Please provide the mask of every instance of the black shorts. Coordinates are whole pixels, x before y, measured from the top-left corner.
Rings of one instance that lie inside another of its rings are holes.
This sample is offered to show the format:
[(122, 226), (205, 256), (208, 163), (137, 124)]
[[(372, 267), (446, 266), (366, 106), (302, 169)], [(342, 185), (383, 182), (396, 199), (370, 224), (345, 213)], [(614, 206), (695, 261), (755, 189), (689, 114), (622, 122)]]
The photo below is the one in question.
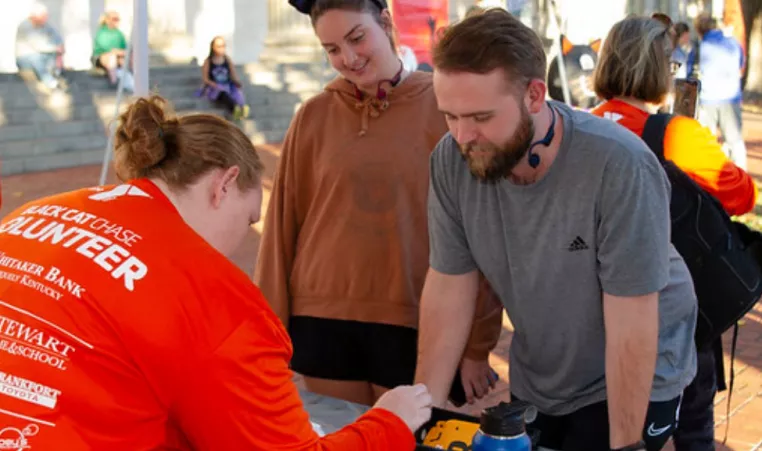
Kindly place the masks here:
[(289, 330), (294, 350), (291, 366), (292, 370), (308, 377), (345, 381), (366, 381), (385, 388), (393, 388), (400, 385), (410, 385), (414, 379), (417, 356), (417, 330), (412, 328), (382, 324), (299, 316), (290, 317)]
[(91, 56), (91, 63), (93, 67), (93, 68), (98, 69), (106, 70), (106, 68), (101, 64), (100, 59), (100, 55), (98, 56), (93, 56), (95, 55)]
[[(537, 418), (527, 427), (539, 431), (539, 446), (554, 450), (573, 451), (610, 451), (609, 440), (609, 423), (607, 402), (603, 401), (587, 406), (567, 415), (559, 416), (552, 416), (538, 413)], [(661, 450), (672, 435), (677, 425), (681, 396), (672, 400), (663, 402), (649, 402), (643, 436), (648, 451), (656, 451)], [(513, 400), (518, 399), (512, 395)]]

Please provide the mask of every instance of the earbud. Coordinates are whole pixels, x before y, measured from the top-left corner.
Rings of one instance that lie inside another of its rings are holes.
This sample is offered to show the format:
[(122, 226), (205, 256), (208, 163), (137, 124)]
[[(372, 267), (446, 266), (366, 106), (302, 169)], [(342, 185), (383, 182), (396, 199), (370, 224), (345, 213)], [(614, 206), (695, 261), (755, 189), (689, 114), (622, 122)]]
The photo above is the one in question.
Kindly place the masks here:
[(528, 158), (528, 164), (534, 169), (538, 167), (540, 163), (541, 160), (539, 155), (532, 153), (531, 154), (531, 149), (530, 147)]

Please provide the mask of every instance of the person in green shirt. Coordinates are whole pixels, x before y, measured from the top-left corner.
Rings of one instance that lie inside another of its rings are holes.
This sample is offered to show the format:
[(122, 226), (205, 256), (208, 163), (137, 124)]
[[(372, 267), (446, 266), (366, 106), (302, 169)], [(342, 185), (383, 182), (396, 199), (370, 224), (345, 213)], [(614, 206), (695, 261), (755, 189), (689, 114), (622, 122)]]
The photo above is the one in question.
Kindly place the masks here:
[(125, 36), (118, 28), (120, 17), (118, 13), (114, 11), (109, 11), (102, 16), (99, 28), (96, 33), (94, 41), (93, 50), (92, 62), (95, 67), (103, 68), (107, 73), (110, 83), (114, 86), (117, 82), (117, 69), (123, 66), (127, 43)]

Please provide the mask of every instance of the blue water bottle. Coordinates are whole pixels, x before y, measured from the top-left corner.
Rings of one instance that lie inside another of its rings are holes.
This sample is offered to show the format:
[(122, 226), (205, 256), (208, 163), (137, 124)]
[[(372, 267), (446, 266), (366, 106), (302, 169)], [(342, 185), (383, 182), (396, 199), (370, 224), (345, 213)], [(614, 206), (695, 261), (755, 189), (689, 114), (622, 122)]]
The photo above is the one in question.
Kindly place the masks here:
[(480, 427), (474, 436), (472, 446), (472, 451), (531, 451), (532, 446), (530, 437), (526, 434), (525, 419), (525, 412), (529, 409), (533, 409), (532, 405), (519, 401), (510, 403), (501, 403), (496, 406), (485, 409), (482, 413), (480, 421)]

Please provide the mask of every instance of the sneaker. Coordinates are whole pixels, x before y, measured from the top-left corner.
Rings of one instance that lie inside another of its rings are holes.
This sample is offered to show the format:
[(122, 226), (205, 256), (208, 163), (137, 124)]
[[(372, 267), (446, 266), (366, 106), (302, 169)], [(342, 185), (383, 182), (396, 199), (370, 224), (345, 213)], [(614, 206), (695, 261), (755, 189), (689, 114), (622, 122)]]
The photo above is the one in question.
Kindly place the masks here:
[(242, 118), (249, 118), (250, 108), (248, 104), (244, 104), (242, 108)]
[(234, 108), (233, 113), (233, 120), (235, 120), (236, 121), (241, 119), (242, 113), (242, 108), (240, 105), (236, 105)]
[(59, 88), (59, 83), (55, 79), (45, 82), (40, 82), (38, 86), (39, 86), (40, 91), (46, 94), (50, 94), (57, 91)]

